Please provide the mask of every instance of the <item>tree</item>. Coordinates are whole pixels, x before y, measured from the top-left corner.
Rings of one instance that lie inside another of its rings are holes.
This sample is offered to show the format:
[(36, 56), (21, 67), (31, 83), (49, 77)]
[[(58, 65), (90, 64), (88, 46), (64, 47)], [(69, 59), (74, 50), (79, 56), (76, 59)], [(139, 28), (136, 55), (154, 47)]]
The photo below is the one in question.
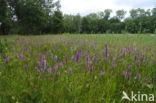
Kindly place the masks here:
[(116, 12), (116, 16), (120, 21), (123, 20), (126, 14), (126, 11), (122, 10), (117, 10)]
[(7, 0), (0, 0), (0, 34), (8, 34), (10, 28), (10, 24), (9, 11), (7, 3)]
[(64, 21), (63, 19), (64, 23), (64, 29), (66, 33), (73, 33), (73, 15), (69, 15), (65, 14), (64, 17)]
[(53, 33), (63, 33), (64, 29), (63, 20), (63, 16), (61, 11), (55, 11), (53, 17)]
[[(53, 11), (59, 10), (60, 7), (59, 2), (59, 1), (54, 2), (53, 0), (8, 0), (9, 7), (10, 7), (12, 11), (14, 16), (15, 16), (17, 20), (16, 21), (17, 26), (18, 24), (17, 30), (14, 30), (18, 32), (16, 33), (29, 34), (40, 34), (45, 32), (45, 30), (49, 30), (50, 27), (48, 28), (47, 26), (51, 26), (49, 25), (52, 21), (51, 15), (52, 16), (56, 13)], [(14, 29), (16, 29), (15, 27)]]
[(147, 12), (146, 13), (145, 12), (146, 16), (151, 16), (151, 10), (149, 9), (145, 11)]
[(96, 32), (101, 33), (106, 33), (108, 30), (110, 25), (108, 20), (104, 19), (100, 19), (99, 21), (98, 19), (98, 29), (97, 27), (98, 31)]
[(138, 17), (138, 13), (137, 9), (134, 9), (130, 10), (130, 15), (132, 19), (134, 19)]
[(109, 19), (112, 12), (112, 10), (110, 9), (105, 9), (104, 12), (99, 12), (98, 15), (100, 19), (104, 19), (103, 18), (108, 20)]
[(141, 17), (146, 16), (146, 11), (143, 9), (138, 8), (137, 10), (138, 12), (138, 16)]
[(156, 8), (153, 8), (152, 11), (152, 15), (155, 16), (156, 16)]
[(90, 26), (89, 28), (90, 22), (88, 17), (83, 17), (82, 20), (82, 33), (90, 33)]

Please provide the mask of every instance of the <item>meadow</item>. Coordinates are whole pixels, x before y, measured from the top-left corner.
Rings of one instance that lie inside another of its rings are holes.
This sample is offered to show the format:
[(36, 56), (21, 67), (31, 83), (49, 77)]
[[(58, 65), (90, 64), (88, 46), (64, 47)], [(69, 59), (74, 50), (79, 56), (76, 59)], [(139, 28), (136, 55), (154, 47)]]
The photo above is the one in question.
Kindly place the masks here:
[[(156, 35), (145, 35), (141, 34), (125, 35), (109, 35), (103, 34), (93, 35), (84, 35), (52, 35), (30, 36), (20, 36), (16, 35), (4, 36), (0, 36), (0, 103), (132, 103), (126, 100), (121, 101), (123, 94), (123, 90), (129, 94), (133, 91), (137, 93), (139, 92), (145, 94), (154, 94), (156, 97)], [(145, 101), (142, 103), (150, 103)]]

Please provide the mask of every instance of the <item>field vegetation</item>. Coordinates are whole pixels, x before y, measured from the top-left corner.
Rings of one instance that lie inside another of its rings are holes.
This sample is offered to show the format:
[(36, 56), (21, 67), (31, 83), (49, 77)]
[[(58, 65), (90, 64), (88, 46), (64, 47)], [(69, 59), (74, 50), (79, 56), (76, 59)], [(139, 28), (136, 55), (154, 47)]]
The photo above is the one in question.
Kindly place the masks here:
[[(125, 91), (129, 93), (132, 91), (136, 92), (140, 91), (142, 93), (152, 94), (156, 95), (156, 35), (106, 35), (98, 34), (100, 35), (64, 35), (24, 36), (0, 36), (0, 103), (120, 103), (123, 95), (122, 92)], [(129, 103), (126, 100), (121, 103)]]

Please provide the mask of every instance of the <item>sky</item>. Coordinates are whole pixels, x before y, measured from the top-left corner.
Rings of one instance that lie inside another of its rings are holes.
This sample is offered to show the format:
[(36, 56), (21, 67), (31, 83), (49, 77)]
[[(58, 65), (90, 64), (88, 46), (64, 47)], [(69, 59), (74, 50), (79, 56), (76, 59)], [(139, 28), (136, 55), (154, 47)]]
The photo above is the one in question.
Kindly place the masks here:
[(62, 10), (64, 14), (74, 14), (74, 15), (79, 13), (80, 15), (84, 16), (90, 13), (102, 11), (104, 11), (104, 9), (112, 9), (114, 12), (119, 9), (123, 9), (127, 11), (128, 11), (133, 8), (142, 8), (146, 9), (153, 8), (156, 4), (156, 0), (63, 0), (59, 1), (61, 2), (61, 10)]

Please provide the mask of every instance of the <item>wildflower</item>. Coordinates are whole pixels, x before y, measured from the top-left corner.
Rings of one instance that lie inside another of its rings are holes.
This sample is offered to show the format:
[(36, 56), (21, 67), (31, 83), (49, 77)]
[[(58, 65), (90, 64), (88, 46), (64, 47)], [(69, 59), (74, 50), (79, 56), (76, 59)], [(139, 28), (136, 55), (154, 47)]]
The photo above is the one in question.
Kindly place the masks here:
[(145, 61), (146, 60), (145, 56), (142, 56), (142, 61)]
[(39, 67), (41, 64), (41, 62), (39, 61), (37, 63)]
[(93, 59), (94, 62), (98, 60), (97, 56), (94, 56)]
[(43, 54), (42, 56), (42, 60), (45, 60), (45, 56)]
[(140, 74), (136, 74), (136, 75), (135, 79), (138, 80), (142, 77), (141, 76)]
[(53, 68), (53, 72), (56, 73), (57, 71), (57, 67), (55, 65)]
[(149, 82), (148, 81), (146, 77), (144, 77), (144, 81), (143, 79), (144, 83), (145, 83)]
[(54, 56), (53, 59), (54, 62), (56, 62), (58, 58), (57, 56)]
[(126, 55), (127, 49), (125, 48), (123, 48), (122, 53), (123, 51), (124, 55)]
[(42, 63), (42, 68), (45, 69), (46, 69), (46, 60), (43, 60)]
[(9, 62), (9, 57), (7, 55), (4, 60), (6, 64), (7, 63)]
[(129, 67), (127, 68), (132, 69), (133, 65), (129, 65)]
[(136, 51), (138, 49), (136, 48), (132, 48), (133, 51)]
[(127, 79), (129, 80), (131, 77), (131, 73), (129, 72), (127, 72)]
[(86, 71), (88, 70), (84, 69), (84, 73), (88, 72)]
[(112, 68), (115, 68), (116, 64), (115, 62), (112, 62)]
[(131, 73), (129, 72), (124, 72), (124, 76), (129, 80), (131, 77)]
[(137, 66), (139, 66), (141, 63), (139, 59), (137, 62)]
[(48, 70), (47, 68), (47, 72), (49, 75), (52, 71), (52, 69), (50, 67)]
[(61, 63), (63, 62), (59, 63), (58, 68), (62, 68), (63, 67), (63, 63)]
[(93, 67), (91, 66), (90, 65), (89, 70), (92, 74), (93, 70)]
[(75, 59), (75, 62), (78, 62), (82, 54), (81, 51), (78, 51)]
[(20, 53), (18, 57), (24, 61), (25, 59), (26, 61), (26, 56), (25, 58), (24, 54), (21, 53), (21, 55)]
[(100, 72), (101, 77), (102, 76), (106, 73), (102, 70), (101, 72)]
[(28, 69), (28, 65), (26, 63), (24, 66), (24, 69)]
[(136, 54), (134, 57), (135, 61), (136, 60), (139, 58), (139, 54)]
[(69, 58), (69, 56), (66, 56), (66, 58), (65, 62), (67, 63)]

